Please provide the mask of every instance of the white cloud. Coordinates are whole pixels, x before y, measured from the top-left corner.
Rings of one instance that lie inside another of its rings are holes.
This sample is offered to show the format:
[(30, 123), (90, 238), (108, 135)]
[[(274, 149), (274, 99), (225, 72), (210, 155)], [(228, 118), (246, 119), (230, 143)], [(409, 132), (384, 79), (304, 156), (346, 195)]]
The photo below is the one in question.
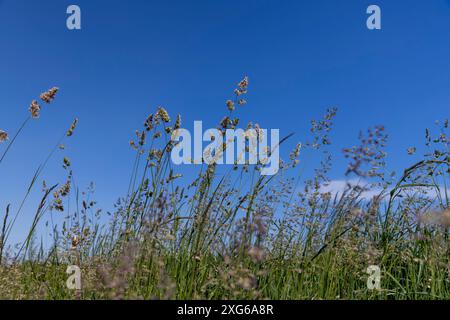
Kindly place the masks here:
[(348, 180), (333, 180), (321, 186), (320, 192), (325, 193), (330, 192), (334, 198), (337, 194), (337, 196), (342, 195), (345, 191), (349, 189), (349, 186), (355, 187), (356, 186), (361, 188), (365, 190), (361, 194), (361, 198), (367, 200), (372, 200), (374, 196), (378, 196), (382, 192), (381, 188), (370, 187), (368, 183), (361, 179), (352, 179)]
[[(380, 195), (382, 189), (371, 186), (368, 182), (363, 179), (352, 179), (348, 180), (333, 180), (321, 186), (320, 191), (322, 193), (331, 193), (333, 197), (337, 195), (337, 196), (342, 195), (345, 191), (349, 189), (349, 185), (353, 187), (357, 186), (365, 190), (361, 194), (361, 198), (365, 200), (372, 200), (376, 196)], [(415, 187), (415, 192), (422, 191), (427, 191), (422, 195), (426, 195), (428, 198), (433, 199), (438, 196), (437, 190), (435, 188), (421, 187)], [(445, 188), (441, 186), (441, 195), (442, 199), (445, 199)], [(391, 189), (388, 189), (384, 195), (388, 195)], [(447, 189), (447, 194), (450, 198), (450, 189)], [(412, 189), (407, 190), (412, 192)]]

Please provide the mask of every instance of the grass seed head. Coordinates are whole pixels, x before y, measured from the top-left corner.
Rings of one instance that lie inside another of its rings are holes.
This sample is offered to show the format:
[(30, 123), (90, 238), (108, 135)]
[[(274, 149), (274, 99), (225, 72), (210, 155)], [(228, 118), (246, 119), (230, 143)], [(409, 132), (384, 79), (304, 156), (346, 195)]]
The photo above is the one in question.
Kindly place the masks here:
[(174, 130), (180, 129), (181, 127), (181, 115), (178, 114), (176, 120), (174, 127)]
[(8, 141), (8, 135), (5, 131), (1, 130), (0, 131), (0, 143), (2, 143), (6, 141), (7, 139)]
[(75, 129), (78, 123), (78, 118), (75, 118), (69, 129), (66, 134), (68, 137), (72, 136)]
[(170, 122), (170, 118), (169, 114), (165, 108), (161, 107), (159, 107), (157, 111), (157, 114), (162, 121), (166, 123)]
[(226, 103), (228, 110), (233, 111), (235, 109), (235, 105), (234, 105), (233, 101), (229, 100), (228, 99)]
[(41, 107), (40, 106), (37, 102), (36, 100), (33, 100), (30, 105), (29, 110), (31, 114), (31, 115), (34, 119), (39, 118), (40, 114)]
[(52, 88), (48, 90), (48, 91), (41, 94), (40, 97), (41, 100), (47, 103), (51, 103), (54, 99), (56, 95), (57, 91), (58, 93), (59, 88), (55, 87)]

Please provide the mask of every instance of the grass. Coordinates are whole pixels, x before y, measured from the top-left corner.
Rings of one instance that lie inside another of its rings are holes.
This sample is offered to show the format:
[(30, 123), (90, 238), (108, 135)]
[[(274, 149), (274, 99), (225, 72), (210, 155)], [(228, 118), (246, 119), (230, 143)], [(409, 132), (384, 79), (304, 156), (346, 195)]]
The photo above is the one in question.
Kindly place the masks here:
[[(172, 121), (165, 108), (159, 108), (145, 122), (130, 145), (136, 154), (127, 194), (116, 203), (114, 212), (108, 215), (98, 209), (90, 191), (80, 192), (75, 186), (70, 160), (66, 157), (63, 164), (67, 177), (63, 183), (44, 187), (42, 199), (38, 205), (29, 232), (17, 246), (7, 243), (29, 194), (35, 187), (48, 161), (59, 149), (64, 140), (73, 135), (78, 120), (73, 123), (36, 172), (26, 191), (22, 204), (15, 212), (9, 204), (0, 217), (0, 298), (5, 299), (449, 299), (450, 245), (448, 239), (450, 217), (447, 181), (450, 175), (448, 121), (440, 122), (436, 136), (426, 129), (425, 144), (428, 151), (419, 162), (405, 169), (399, 178), (387, 171), (385, 148), (388, 138), (383, 127), (375, 127), (360, 135), (358, 145), (342, 150), (350, 165), (345, 170), (349, 177), (357, 177), (362, 183), (351, 183), (340, 193), (324, 192), (333, 160), (329, 148), (336, 109), (330, 109), (322, 119), (312, 121), (310, 142), (297, 145), (276, 176), (260, 176), (258, 166), (240, 166), (220, 168), (214, 165), (200, 166), (197, 178), (190, 182), (176, 173), (177, 167), (172, 165), (169, 154), (174, 146), (169, 134), (181, 126), (181, 116)], [(235, 110), (245, 103), (248, 81), (246, 77), (234, 91), (235, 99), (225, 102), (229, 112), (218, 127), (224, 130), (238, 126)], [(41, 107), (33, 100), (29, 116), (11, 140), (7, 140), (7, 132), (0, 130), (0, 139), (6, 146), (0, 150), (0, 166), (29, 121), (39, 116)], [(322, 158), (311, 179), (304, 179), (296, 169), (300, 155), (307, 152), (318, 152)], [(78, 265), (83, 273), (81, 290), (69, 290), (66, 285), (67, 277), (66, 270), (69, 265)], [(367, 269), (372, 264), (381, 268), (381, 289), (369, 291)], [(54, 241), (50, 244), (39, 243), (38, 227), (44, 220), (51, 221)], [(52, 103), (58, 90), (54, 88), (41, 95), (43, 103)], [(283, 147), (289, 143), (290, 139), (283, 139)], [(409, 148), (408, 153), (413, 154), (416, 148)], [(376, 196), (366, 197), (368, 191)]]

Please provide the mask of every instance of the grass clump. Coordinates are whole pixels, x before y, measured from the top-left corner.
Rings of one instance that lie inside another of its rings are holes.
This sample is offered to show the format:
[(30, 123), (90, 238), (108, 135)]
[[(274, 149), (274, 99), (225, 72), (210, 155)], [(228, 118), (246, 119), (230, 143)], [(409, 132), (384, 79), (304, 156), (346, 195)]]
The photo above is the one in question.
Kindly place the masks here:
[[(42, 200), (38, 205), (28, 235), (18, 246), (8, 246), (9, 237), (27, 199), (51, 156), (61, 148), (63, 140), (73, 135), (77, 118), (34, 175), (21, 205), (14, 213), (9, 205), (1, 217), (0, 250), (0, 298), (7, 299), (449, 299), (450, 247), (448, 239), (450, 216), (447, 183), (450, 172), (448, 121), (439, 124), (437, 137), (427, 130), (425, 140), (428, 151), (419, 162), (406, 168), (400, 178), (388, 172), (385, 165), (387, 136), (384, 127), (378, 126), (360, 134), (358, 145), (342, 150), (349, 163), (346, 173), (350, 180), (340, 193), (327, 191), (332, 160), (329, 148), (336, 109), (329, 109), (322, 119), (312, 121), (310, 142), (295, 146), (287, 161), (282, 161), (279, 173), (274, 176), (259, 175), (260, 166), (227, 166), (225, 171), (215, 165), (202, 165), (194, 181), (186, 181), (171, 163), (170, 156), (174, 143), (170, 138), (171, 132), (181, 127), (181, 115), (172, 120), (167, 109), (160, 107), (146, 120), (130, 144), (136, 154), (127, 194), (117, 201), (114, 212), (106, 217), (92, 198), (92, 187), (81, 194), (75, 185), (70, 160), (64, 157), (65, 182), (50, 186), (44, 185)], [(229, 113), (218, 124), (220, 130), (237, 127), (239, 120), (234, 115), (238, 108), (248, 102), (244, 98), (248, 88), (248, 78), (243, 78), (234, 92), (234, 99), (225, 101)], [(302, 152), (318, 152), (322, 158), (311, 179), (300, 176), (295, 171)], [(0, 165), (29, 121), (39, 116), (42, 107), (34, 100), (30, 107), (30, 115), (10, 141), (5, 131), (0, 130), (0, 142), (6, 144), (0, 159)], [(83, 284), (80, 290), (71, 291), (66, 286), (68, 265), (80, 266)], [(38, 226), (44, 219), (53, 221), (53, 244), (36, 243)], [(367, 268), (372, 264), (381, 268), (381, 290), (367, 289)], [(45, 103), (52, 103), (58, 90), (54, 88), (39, 97)], [(54, 214), (64, 214), (63, 222), (55, 223)], [(409, 148), (408, 153), (413, 154), (417, 149)], [(249, 123), (248, 128), (260, 128)]]

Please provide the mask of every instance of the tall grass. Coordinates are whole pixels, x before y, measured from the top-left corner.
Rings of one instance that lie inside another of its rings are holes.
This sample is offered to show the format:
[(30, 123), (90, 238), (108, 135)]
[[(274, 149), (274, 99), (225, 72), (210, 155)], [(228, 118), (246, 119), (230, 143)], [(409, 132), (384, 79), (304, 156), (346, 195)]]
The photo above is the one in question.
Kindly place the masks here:
[[(127, 194), (116, 202), (114, 212), (105, 216), (92, 198), (92, 189), (81, 193), (75, 185), (70, 160), (65, 157), (63, 165), (68, 177), (64, 183), (45, 187), (28, 234), (18, 246), (7, 245), (20, 209), (13, 215), (9, 204), (1, 217), (0, 254), (0, 298), (13, 299), (300, 299), (448, 299), (450, 291), (449, 277), (450, 273), (448, 232), (450, 217), (447, 181), (450, 173), (448, 121), (439, 124), (437, 135), (426, 129), (425, 143), (428, 151), (420, 162), (410, 165), (400, 177), (387, 171), (385, 148), (388, 138), (384, 128), (379, 126), (360, 134), (358, 145), (342, 150), (350, 165), (342, 170), (349, 176), (349, 184), (340, 192), (325, 192), (330, 180), (328, 175), (333, 163), (329, 149), (336, 109), (329, 109), (322, 119), (312, 121), (310, 142), (296, 145), (276, 176), (260, 176), (260, 166), (243, 165), (219, 168), (215, 165), (200, 165), (196, 179), (188, 181), (178, 173), (169, 156), (174, 144), (170, 138), (172, 131), (181, 127), (181, 115), (174, 122), (165, 109), (160, 107), (149, 116), (130, 144), (135, 155)], [(218, 129), (236, 128), (240, 121), (234, 114), (244, 101), (249, 81), (246, 77), (237, 86), (233, 99), (227, 101), (228, 115), (219, 122)], [(310, 179), (298, 174), (297, 166), (302, 153), (317, 152), (323, 157)], [(66, 288), (66, 269), (68, 265), (78, 265), (82, 271), (82, 289), (74, 292)], [(375, 264), (381, 268), (381, 290), (368, 290), (366, 268)], [(37, 243), (39, 225), (44, 218), (51, 221), (53, 244)], [(23, 204), (39, 179), (48, 160), (58, 148), (56, 146), (36, 172), (27, 190)], [(26, 125), (27, 120), (14, 137), (7, 145), (0, 162), (4, 159)], [(40, 97), (45, 102), (51, 102), (57, 92), (51, 93)], [(58, 223), (52, 216), (56, 213), (64, 213), (64, 222)], [(76, 120), (64, 136), (73, 136)], [(283, 148), (291, 142), (291, 135), (282, 140)], [(409, 148), (408, 153), (413, 154), (416, 148)]]

